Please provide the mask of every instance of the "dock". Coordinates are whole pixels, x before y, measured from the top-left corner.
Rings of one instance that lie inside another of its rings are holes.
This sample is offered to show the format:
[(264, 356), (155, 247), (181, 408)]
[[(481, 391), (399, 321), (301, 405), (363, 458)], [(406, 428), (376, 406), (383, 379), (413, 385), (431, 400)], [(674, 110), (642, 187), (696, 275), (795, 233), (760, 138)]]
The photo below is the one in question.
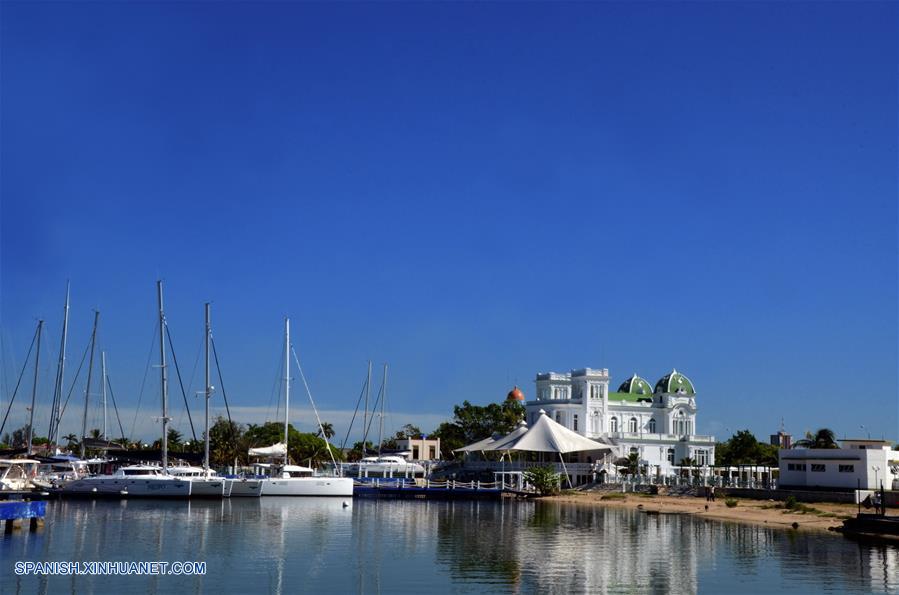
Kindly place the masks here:
[(398, 479), (376, 479), (371, 481), (354, 483), (353, 496), (360, 498), (393, 499), (444, 500), (497, 500), (507, 497), (524, 498), (534, 495), (529, 492), (524, 492), (498, 482), (484, 482), (476, 481), (466, 482), (451, 480), (440, 481), (428, 480), (415, 482)]
[(0, 521), (4, 521), (4, 534), (11, 534), (24, 519), (29, 519), (29, 527), (31, 531), (35, 531), (40, 525), (46, 513), (46, 508), (47, 502), (43, 500), (9, 500), (0, 502)]

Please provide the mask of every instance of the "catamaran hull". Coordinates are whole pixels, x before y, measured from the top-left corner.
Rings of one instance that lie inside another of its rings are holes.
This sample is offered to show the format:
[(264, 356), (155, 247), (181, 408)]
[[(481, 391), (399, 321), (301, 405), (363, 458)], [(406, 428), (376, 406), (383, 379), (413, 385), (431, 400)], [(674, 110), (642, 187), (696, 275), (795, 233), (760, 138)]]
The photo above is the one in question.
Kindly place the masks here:
[(225, 479), (191, 479), (191, 489), (190, 498), (224, 498), (225, 484)]
[(118, 497), (181, 498), (187, 498), (191, 496), (192, 482), (183, 480), (161, 479), (83, 479), (81, 480), (74, 480), (59, 488), (55, 493), (63, 496), (80, 497)]
[(275, 478), (262, 480), (261, 496), (317, 496), (352, 497), (353, 491), (353, 480), (349, 478), (329, 477), (292, 477), (288, 478)]
[(229, 487), (225, 487), (227, 492), (230, 488), (230, 497), (257, 497), (261, 496), (262, 490), (262, 484), (261, 480), (234, 479), (227, 481)]

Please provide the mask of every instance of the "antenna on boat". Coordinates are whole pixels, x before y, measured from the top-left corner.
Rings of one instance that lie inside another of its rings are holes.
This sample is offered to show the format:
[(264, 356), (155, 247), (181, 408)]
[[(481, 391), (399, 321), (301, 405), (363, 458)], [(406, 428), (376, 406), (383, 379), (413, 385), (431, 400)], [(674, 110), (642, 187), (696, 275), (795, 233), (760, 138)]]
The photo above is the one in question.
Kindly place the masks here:
[(31, 456), (32, 452), (33, 437), (34, 433), (33, 428), (33, 421), (38, 379), (40, 352), (41, 338), (44, 321), (39, 319), (37, 329), (37, 348), (35, 360), (34, 376), (33, 385), (31, 405), (29, 416), (29, 424), (27, 450), (28, 456)]
[(95, 310), (95, 314), (91, 338), (89, 363), (87, 379), (87, 385), (85, 391), (85, 397), (82, 424), (80, 451), (80, 457), (84, 460), (86, 450), (85, 445), (87, 418), (90, 389), (91, 385), (94, 356), (98, 323), (100, 313), (99, 310)]

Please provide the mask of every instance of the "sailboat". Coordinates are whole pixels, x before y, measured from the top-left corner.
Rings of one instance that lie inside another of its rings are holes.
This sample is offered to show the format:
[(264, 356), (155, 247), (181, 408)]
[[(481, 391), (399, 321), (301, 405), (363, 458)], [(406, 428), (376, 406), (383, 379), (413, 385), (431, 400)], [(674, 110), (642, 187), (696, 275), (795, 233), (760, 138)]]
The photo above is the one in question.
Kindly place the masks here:
[[(67, 483), (57, 490), (58, 494), (72, 496), (148, 497), (171, 497), (182, 498), (191, 496), (192, 481), (174, 476), (168, 472), (168, 407), (167, 374), (165, 354), (165, 318), (163, 304), (162, 281), (157, 281), (157, 292), (159, 311), (160, 339), (160, 358), (162, 405), (162, 438), (161, 467), (154, 465), (133, 465), (122, 467), (109, 475), (100, 475), (78, 479)], [(84, 455), (84, 438), (82, 438), (82, 459)], [(97, 312), (94, 325), (94, 334), (96, 334)], [(87, 396), (86, 392), (85, 413), (87, 410)], [(91, 383), (88, 379), (88, 391)]]
[[(349, 478), (330, 476), (316, 476), (311, 468), (289, 464), (288, 445), (290, 379), (290, 325), (289, 318), (285, 318), (285, 407), (284, 442), (262, 449), (250, 449), (250, 456), (268, 456), (272, 462), (267, 464), (255, 464), (257, 468), (267, 472), (269, 476), (262, 480), (262, 496), (353, 496), (353, 480)], [(283, 463), (275, 463), (275, 458), (283, 454)]]
[(209, 448), (210, 444), (209, 427), (209, 400), (212, 394), (212, 387), (210, 383), (210, 369), (209, 348), (211, 332), (210, 319), (210, 304), (206, 303), (205, 308), (205, 434), (203, 468), (192, 467), (174, 466), (168, 470), (173, 476), (182, 478), (191, 482), (191, 498), (220, 498), (225, 496), (227, 481), (223, 477), (218, 477), (215, 471), (210, 469), (209, 462)]

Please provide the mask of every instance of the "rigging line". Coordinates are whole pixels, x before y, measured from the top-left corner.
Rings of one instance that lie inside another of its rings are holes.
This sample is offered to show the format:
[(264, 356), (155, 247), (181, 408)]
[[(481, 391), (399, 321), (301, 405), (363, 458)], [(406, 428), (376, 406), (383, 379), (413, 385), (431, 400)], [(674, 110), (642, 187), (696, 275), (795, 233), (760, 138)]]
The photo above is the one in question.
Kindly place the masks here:
[(356, 419), (359, 407), (361, 405), (368, 382), (367, 376), (363, 383), (362, 389), (359, 396), (355, 410), (348, 428), (347, 433), (343, 442), (341, 446), (341, 450), (345, 449), (350, 434), (355, 420)]
[[(277, 420), (279, 416), (280, 409), (281, 389), (281, 382), (283, 378), (282, 374), (283, 370), (283, 360), (284, 348), (282, 345), (278, 359), (279, 363), (277, 367), (268, 403), (266, 409), (266, 415), (268, 420), (274, 419)], [(276, 412), (274, 417), (271, 416), (271, 410), (272, 402), (275, 398), (276, 390), (277, 392)]]
[(218, 376), (220, 389), (221, 389), (229, 423), (229, 427), (231, 427), (233, 432), (233, 424), (230, 412), (230, 409), (227, 398), (224, 384), (214, 339), (210, 333), (210, 341)]
[(147, 362), (145, 366), (145, 372), (141, 383), (137, 405), (130, 433), (131, 436), (134, 436), (137, 417), (138, 417), (140, 405), (150, 367), (150, 363), (154, 349), (157, 335), (157, 326), (154, 320), (150, 349), (148, 353)]
[(107, 374), (106, 382), (114, 408), (115, 413), (117, 422), (119, 426), (124, 448), (127, 448), (127, 440), (124, 433), (116, 402), (111, 384), (110, 376)]
[(27, 367), (28, 361), (38, 335), (38, 332), (36, 328), (33, 339), (29, 348), (15, 388), (12, 395), (5, 415), (2, 424), (0, 424), (0, 434), (1, 436), (6, 423), (24, 374)]
[(295, 349), (291, 346), (291, 352), (295, 362), (299, 370), (301, 378), (313, 409), (319, 429), (327, 447), (328, 453), (335, 468), (338, 467), (332, 449), (332, 447), (328, 439), (325, 435), (321, 420), (316, 407), (310, 390), (301, 366), (298, 359)]
[(169, 328), (167, 321), (164, 326), (166, 335), (168, 339), (170, 350), (181, 390), (193, 438), (195, 442), (197, 439), (191, 415), (187, 398), (174, 349)]
[(70, 398), (75, 388), (77, 381), (80, 376), (80, 372), (87, 357), (90, 347), (90, 339), (86, 346), (74, 377), (73, 377), (71, 385), (61, 409), (58, 414), (57, 430), (58, 432), (58, 425), (60, 424)]
[[(197, 353), (190, 378), (188, 384), (187, 389), (187, 393), (194, 394), (192, 388), (194, 380), (196, 376), (196, 372), (198, 365), (199, 359), (202, 352), (203, 346), (202, 340), (198, 346)], [(205, 386), (204, 389), (205, 392)]]

